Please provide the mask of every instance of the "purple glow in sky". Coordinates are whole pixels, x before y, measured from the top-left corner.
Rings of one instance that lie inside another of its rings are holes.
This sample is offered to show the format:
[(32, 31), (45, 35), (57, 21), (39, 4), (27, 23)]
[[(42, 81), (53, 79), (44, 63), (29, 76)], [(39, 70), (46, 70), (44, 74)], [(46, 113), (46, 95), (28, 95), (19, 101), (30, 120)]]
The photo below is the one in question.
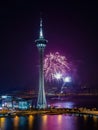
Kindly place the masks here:
[[(98, 43), (97, 45), (98, 37), (98, 31), (96, 31), (98, 25), (96, 21), (98, 21), (97, 10), (97, 1), (66, 1), (60, 3), (56, 1), (56, 3), (52, 1), (52, 5), (50, 1), (30, 1), (32, 0), (26, 1), (12, 1), (1, 0), (0, 2), (1, 7), (0, 16), (0, 61), (1, 61), (0, 68), (0, 92), (5, 91), (11, 90), (15, 90), (34, 89), (38, 87), (38, 58), (38, 51), (34, 41), (38, 38), (39, 34), (39, 28), (40, 12), (42, 12), (43, 24), (43, 31), (45, 38), (49, 41), (45, 50), (45, 54), (49, 54), (49, 52), (54, 52), (59, 51), (63, 55), (67, 57), (68, 61), (72, 61), (72, 65), (70, 65), (71, 71), (71, 75), (72, 79), (76, 85), (76, 86), (80, 86), (86, 83), (89, 87), (94, 88), (94, 87), (98, 89)], [(49, 73), (55, 70), (48, 65), (45, 74), (48, 80), (53, 80), (53, 75)], [(48, 57), (46, 62), (50, 63), (49, 62)]]

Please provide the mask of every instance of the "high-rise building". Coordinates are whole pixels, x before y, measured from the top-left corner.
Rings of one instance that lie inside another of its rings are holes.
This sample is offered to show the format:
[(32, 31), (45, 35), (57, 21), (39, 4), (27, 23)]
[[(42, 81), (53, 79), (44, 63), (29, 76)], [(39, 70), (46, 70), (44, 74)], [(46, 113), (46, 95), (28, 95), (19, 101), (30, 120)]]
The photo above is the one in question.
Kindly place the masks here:
[(39, 38), (36, 40), (35, 41), (37, 47), (39, 52), (39, 89), (37, 103), (37, 108), (41, 109), (45, 109), (47, 106), (46, 98), (45, 94), (44, 83), (44, 70), (43, 66), (44, 56), (44, 50), (46, 46), (47, 42), (47, 41), (44, 37), (43, 33), (42, 18), (40, 18), (40, 27)]

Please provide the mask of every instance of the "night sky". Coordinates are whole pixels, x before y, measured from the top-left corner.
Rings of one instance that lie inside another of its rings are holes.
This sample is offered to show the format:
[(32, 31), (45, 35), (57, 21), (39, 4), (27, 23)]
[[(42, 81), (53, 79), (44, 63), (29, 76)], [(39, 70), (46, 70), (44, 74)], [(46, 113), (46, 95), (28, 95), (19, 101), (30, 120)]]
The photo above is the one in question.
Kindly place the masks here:
[(39, 26), (40, 12), (43, 12), (44, 35), (48, 42), (47, 46), (45, 50), (45, 54), (49, 54), (49, 52), (54, 52), (58, 51), (61, 55), (65, 55), (67, 57), (68, 61), (72, 62), (73, 66), (72, 74), (76, 83), (81, 83), (82, 85), (86, 84), (90, 86), (98, 87), (98, 71), (97, 44), (98, 36), (97, 38), (98, 33), (97, 28), (98, 26), (97, 21), (98, 23), (97, 1), (83, 1), (79, 2), (78, 0), (73, 2), (71, 1), (62, 3), (50, 1), (35, 2), (30, 0), (20, 0), (8, 1), (2, 0), (0, 3), (0, 91), (20, 90), (23, 89), (30, 89), (38, 87), (38, 51), (36, 46), (34, 42), (38, 37), (39, 33)]

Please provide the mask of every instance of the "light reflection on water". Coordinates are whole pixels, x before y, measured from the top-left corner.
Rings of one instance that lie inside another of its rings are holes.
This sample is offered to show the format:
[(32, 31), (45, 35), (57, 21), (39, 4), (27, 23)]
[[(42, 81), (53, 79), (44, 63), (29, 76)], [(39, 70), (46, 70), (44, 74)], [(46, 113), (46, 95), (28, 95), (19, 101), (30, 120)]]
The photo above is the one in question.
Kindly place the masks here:
[(19, 117), (17, 116), (16, 115), (14, 119), (13, 117), (13, 120), (14, 130), (18, 130), (19, 124)]
[(47, 129), (48, 121), (48, 117), (49, 116), (46, 115), (42, 116), (42, 128), (45, 130)]
[(93, 116), (93, 119), (94, 127), (98, 129), (97, 127), (98, 125), (98, 117), (97, 116)]
[(35, 116), (31, 115), (28, 117), (28, 122), (29, 130), (32, 130), (33, 127), (34, 117)]
[[(0, 118), (0, 128), (1, 128), (4, 129), (6, 125), (5, 122), (5, 118)], [(0, 129), (0, 130), (1, 130), (2, 129)]]
[(23, 116), (20, 117), (16, 116), (13, 118), (7, 117), (9, 118), (0, 118), (0, 130), (55, 130), (53, 129), (60, 130), (87, 130), (91, 128), (93, 130), (98, 130), (98, 117), (96, 116), (90, 117), (86, 115), (78, 116), (73, 115), (69, 115), (65, 114), (67, 115), (37, 115), (35, 116), (31, 115), (27, 117)]

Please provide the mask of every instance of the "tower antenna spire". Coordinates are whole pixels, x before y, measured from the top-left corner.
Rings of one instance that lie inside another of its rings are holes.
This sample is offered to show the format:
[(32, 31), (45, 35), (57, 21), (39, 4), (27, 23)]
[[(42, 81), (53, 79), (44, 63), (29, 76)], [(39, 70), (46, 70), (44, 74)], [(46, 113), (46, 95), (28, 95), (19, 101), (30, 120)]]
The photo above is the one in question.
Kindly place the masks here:
[(44, 38), (43, 33), (43, 26), (42, 23), (43, 25), (42, 21), (43, 23), (42, 18), (42, 13), (40, 13), (40, 29), (39, 38), (42, 39)]

